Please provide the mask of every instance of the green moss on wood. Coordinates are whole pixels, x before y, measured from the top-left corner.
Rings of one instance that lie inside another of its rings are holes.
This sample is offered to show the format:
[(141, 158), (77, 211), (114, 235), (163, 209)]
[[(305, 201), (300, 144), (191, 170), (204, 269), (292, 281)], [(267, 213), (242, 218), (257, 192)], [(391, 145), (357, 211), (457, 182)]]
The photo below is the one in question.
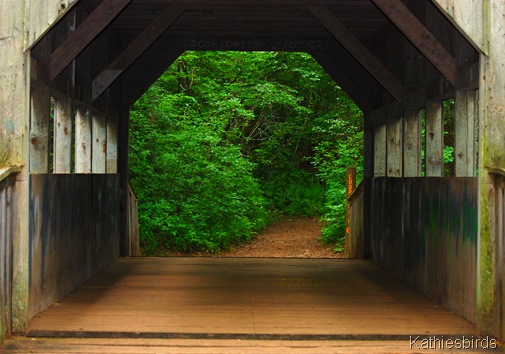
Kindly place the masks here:
[(479, 269), (477, 283), (478, 283), (477, 292), (477, 301), (480, 331), (486, 333), (492, 334), (494, 310), (495, 305), (494, 290), (495, 285), (494, 262), (493, 254), (494, 250), (493, 244), (494, 236), (491, 230), (492, 223), (489, 219), (489, 206), (490, 201), (488, 197), (489, 187), (485, 182), (487, 177), (482, 174), (481, 181), (482, 186), (481, 191), (480, 208), (481, 224), (479, 250)]

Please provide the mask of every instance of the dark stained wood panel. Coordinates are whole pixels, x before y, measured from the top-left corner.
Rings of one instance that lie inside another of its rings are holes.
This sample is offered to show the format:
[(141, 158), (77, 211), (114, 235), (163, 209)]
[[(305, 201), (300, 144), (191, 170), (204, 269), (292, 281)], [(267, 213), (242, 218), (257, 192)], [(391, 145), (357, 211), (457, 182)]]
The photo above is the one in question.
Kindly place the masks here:
[(372, 188), (372, 251), (374, 260), (380, 265), (448, 308), (471, 321), (476, 322), (476, 297), (477, 275), (476, 270), (478, 222), (477, 201), (477, 189), (478, 181), (477, 177), (439, 178), (419, 177), (421, 178), (374, 178)]
[(350, 206), (350, 225), (349, 248), (349, 256), (352, 258), (363, 259), (365, 251), (364, 248), (364, 227), (365, 223), (364, 214), (365, 207), (364, 190), (364, 185), (362, 181), (359, 185), (348, 199)]
[[(168, 37), (204, 37), (209, 36), (216, 37), (225, 36), (244, 37), (273, 36), (285, 38), (295, 36), (314, 39), (326, 37), (328, 33), (308, 11), (305, 6), (308, 2), (300, 1), (174, 1), (169, 0), (151, 1), (136, 0), (115, 20), (111, 27), (114, 32), (120, 37), (125, 48), (163, 9), (167, 4), (181, 3), (188, 4), (188, 7), (168, 32)], [(322, 0), (309, 3), (313, 5), (326, 5), (336, 18), (358, 38), (366, 42), (385, 26), (388, 22), (384, 15), (369, 1), (360, 0), (335, 2)]]
[(13, 200), (14, 178), (10, 176), (2, 180), (0, 176), (0, 342), (11, 333), (12, 301), (13, 267), (13, 225), (14, 227)]
[(32, 316), (67, 294), (83, 282), (112, 263), (119, 255), (119, 175), (59, 175), (39, 174), (30, 176), (30, 258), (29, 262), (30, 276), (30, 302), (29, 311)]

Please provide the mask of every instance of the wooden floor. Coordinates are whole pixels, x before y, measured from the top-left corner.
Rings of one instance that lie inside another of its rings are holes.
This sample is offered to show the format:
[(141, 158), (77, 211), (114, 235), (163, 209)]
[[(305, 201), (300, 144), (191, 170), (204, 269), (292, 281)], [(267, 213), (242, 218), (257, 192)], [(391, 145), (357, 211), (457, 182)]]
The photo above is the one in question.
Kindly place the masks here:
[(450, 350), (446, 348), (423, 349), (415, 346), (411, 349), (409, 341), (399, 340), (371, 340), (367, 341), (357, 340), (256, 340), (222, 339), (144, 339), (110, 338), (106, 339), (86, 338), (22, 338), (7, 340), (4, 350), (0, 349), (0, 353), (9, 354), (43, 353), (48, 354), (89, 354), (93, 353), (126, 354), (187, 354), (191, 353), (210, 354), (326, 354), (337, 353), (341, 354), (426, 353), (479, 353), (483, 354), (504, 353), (501, 349), (496, 350), (482, 349)]
[[(390, 348), (409, 349), (409, 336), (471, 336), (476, 334), (474, 325), (446, 310), (367, 261), (329, 259), (325, 260), (236, 258), (131, 258), (122, 259), (31, 320), (28, 335), (35, 338), (19, 339), (6, 343), (5, 352), (15, 352), (21, 343), (43, 346), (48, 337), (60, 337), (59, 342), (49, 342), (52, 352), (58, 353), (54, 343), (66, 344), (68, 353), (68, 341), (81, 340), (95, 348), (117, 340), (130, 341), (132, 346), (146, 344), (156, 353), (153, 346), (172, 348), (168, 352), (212, 352), (216, 344), (243, 349), (236, 352), (267, 352), (276, 344), (287, 348), (300, 341), (298, 347), (325, 348), (322, 352), (340, 351), (352, 353), (358, 343), (370, 346), (368, 352), (381, 352), (382, 343), (394, 341), (387, 351), (398, 352)], [(129, 352), (118, 345), (106, 352)], [(193, 343), (201, 351), (186, 351), (188, 343)], [(352, 351), (342, 351), (343, 347)], [(140, 353), (151, 352), (136, 350)]]

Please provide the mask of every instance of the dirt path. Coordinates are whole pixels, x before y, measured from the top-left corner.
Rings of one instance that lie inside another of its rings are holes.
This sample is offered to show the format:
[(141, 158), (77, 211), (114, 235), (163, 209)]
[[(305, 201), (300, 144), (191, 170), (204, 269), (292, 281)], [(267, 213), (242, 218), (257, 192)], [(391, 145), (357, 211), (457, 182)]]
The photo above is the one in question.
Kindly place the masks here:
[(297, 218), (295, 219), (286, 219), (272, 224), (250, 242), (237, 247), (228, 252), (223, 252), (218, 255), (220, 257), (282, 257), (305, 258), (342, 258), (342, 255), (336, 254), (332, 251), (332, 248), (321, 244), (318, 239), (321, 234), (321, 224), (317, 218)]

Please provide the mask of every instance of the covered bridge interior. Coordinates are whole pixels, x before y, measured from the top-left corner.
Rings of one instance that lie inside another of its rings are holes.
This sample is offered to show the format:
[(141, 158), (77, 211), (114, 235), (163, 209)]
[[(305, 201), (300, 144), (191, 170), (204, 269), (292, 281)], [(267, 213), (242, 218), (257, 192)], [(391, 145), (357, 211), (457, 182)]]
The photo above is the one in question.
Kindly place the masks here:
[[(129, 108), (177, 57), (187, 50), (302, 51), (312, 55), (365, 113), (365, 174), (359, 237), (360, 255), (373, 261), (455, 313), (477, 324), (478, 332), (505, 338), (503, 277), (504, 264), (505, 112), (505, 69), (499, 55), (505, 51), (505, 4), (500, 0), (157, 0), (26, 0), (21, 7), (18, 0), (6, 0), (0, 6), (0, 48), (2, 52), (0, 102), (4, 114), (0, 118), (0, 337), (13, 332), (25, 333), (29, 319), (114, 262), (118, 257), (135, 255), (135, 234), (131, 229), (136, 208), (128, 184), (128, 130)], [(454, 175), (444, 177), (444, 134), (443, 101), (454, 100)]]

